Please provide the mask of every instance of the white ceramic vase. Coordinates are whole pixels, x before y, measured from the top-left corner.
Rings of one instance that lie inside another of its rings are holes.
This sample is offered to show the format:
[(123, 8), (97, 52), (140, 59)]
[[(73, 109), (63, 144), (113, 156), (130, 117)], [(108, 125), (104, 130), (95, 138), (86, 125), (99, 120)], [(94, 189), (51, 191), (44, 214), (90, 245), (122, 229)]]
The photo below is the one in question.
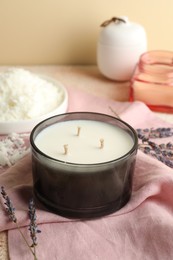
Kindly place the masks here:
[(136, 65), (142, 53), (146, 52), (147, 48), (147, 40), (146, 33), (143, 27), (140, 25), (129, 21), (127, 17), (113, 17), (113, 18), (105, 22), (101, 26), (102, 28), (99, 37), (97, 49), (97, 64), (100, 71), (104, 76), (112, 80), (122, 81), (126, 81), (130, 80)]

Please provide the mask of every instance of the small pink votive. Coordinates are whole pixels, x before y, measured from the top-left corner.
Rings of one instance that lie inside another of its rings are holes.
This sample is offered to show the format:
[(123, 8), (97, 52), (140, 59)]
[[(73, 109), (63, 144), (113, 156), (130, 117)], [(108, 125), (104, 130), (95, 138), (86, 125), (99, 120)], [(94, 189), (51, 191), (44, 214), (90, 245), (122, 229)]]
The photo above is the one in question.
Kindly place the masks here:
[(142, 101), (152, 110), (159, 112), (173, 113), (173, 52), (169, 51), (150, 51), (141, 55), (140, 59), (131, 80), (130, 93), (130, 101)]

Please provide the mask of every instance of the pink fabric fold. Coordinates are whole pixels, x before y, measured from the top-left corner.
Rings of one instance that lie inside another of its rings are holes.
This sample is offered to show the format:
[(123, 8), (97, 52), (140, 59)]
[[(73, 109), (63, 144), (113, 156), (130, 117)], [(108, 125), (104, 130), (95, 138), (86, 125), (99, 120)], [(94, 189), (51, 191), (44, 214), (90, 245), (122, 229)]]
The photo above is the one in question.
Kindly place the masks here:
[[(131, 199), (122, 209), (110, 215), (100, 218), (94, 220), (82, 221), (68, 219), (41, 209), (37, 209), (37, 221), (42, 232), (38, 237), (38, 242), (37, 251), (38, 259), (45, 260), (49, 259), (68, 260), (138, 260), (173, 259), (173, 242), (172, 238), (173, 230), (173, 170), (157, 160), (146, 155), (139, 151), (137, 157), (133, 186), (133, 190)], [(114, 111), (125, 121), (132, 125), (135, 128), (172, 126), (170, 124), (160, 119), (141, 102), (118, 102), (101, 98), (69, 88), (69, 111), (88, 111), (104, 113), (115, 116)], [(31, 160), (30, 155), (28, 155), (12, 167), (0, 175), (0, 185), (4, 185), (16, 208), (16, 215), (19, 221), (23, 231), (29, 239), (27, 214), (27, 204), (32, 192), (32, 183)], [(32, 259), (32, 255), (25, 245), (18, 231), (14, 228), (14, 224), (9, 222), (2, 203), (0, 205), (0, 230), (8, 230), (9, 253), (12, 260), (16, 260), (21, 259), (28, 260)], [(172, 141), (172, 138), (166, 138), (166, 142)]]

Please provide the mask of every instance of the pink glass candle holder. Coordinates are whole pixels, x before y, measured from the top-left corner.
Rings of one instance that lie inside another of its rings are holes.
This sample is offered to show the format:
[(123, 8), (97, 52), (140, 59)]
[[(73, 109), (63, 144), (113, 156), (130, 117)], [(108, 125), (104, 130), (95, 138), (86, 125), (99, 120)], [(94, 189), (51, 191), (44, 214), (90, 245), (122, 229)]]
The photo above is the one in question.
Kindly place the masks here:
[(152, 110), (159, 112), (173, 113), (173, 52), (169, 51), (150, 51), (145, 53), (141, 56), (131, 81), (130, 94), (130, 101), (142, 101)]

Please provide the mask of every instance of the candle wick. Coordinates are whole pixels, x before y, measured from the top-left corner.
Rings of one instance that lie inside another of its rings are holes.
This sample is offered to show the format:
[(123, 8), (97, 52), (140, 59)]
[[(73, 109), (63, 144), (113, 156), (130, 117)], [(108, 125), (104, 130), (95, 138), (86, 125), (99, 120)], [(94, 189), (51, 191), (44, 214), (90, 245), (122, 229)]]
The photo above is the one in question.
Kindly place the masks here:
[(67, 155), (68, 151), (68, 144), (65, 144), (64, 147), (64, 155)]
[(80, 135), (81, 127), (78, 127), (77, 130), (77, 136), (79, 136)]
[(104, 147), (104, 139), (102, 137), (100, 140), (100, 149), (103, 149)]

